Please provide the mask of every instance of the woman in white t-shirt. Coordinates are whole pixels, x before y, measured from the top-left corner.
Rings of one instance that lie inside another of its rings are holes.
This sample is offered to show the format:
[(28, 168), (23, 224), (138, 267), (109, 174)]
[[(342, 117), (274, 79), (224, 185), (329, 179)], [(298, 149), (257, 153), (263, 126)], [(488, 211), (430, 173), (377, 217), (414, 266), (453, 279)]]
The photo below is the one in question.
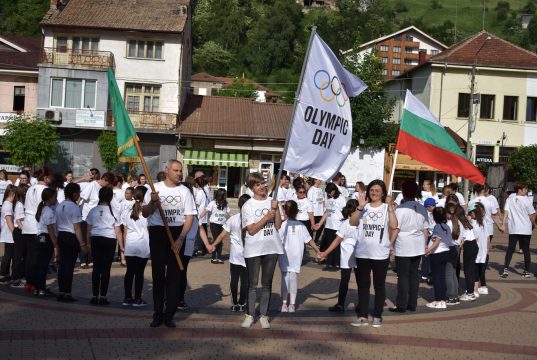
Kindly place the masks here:
[[(325, 189), (328, 198), (326, 202), (326, 209), (324, 214), (320, 221), (312, 227), (313, 229), (318, 231), (321, 226), (325, 223), (325, 227), (321, 241), (320, 248), (322, 252), (328, 249), (336, 237), (336, 233), (343, 221), (343, 217), (341, 211), (346, 205), (346, 198), (340, 193), (337, 185), (333, 183), (328, 183)], [(326, 259), (326, 269), (329, 270), (336, 269), (340, 264), (340, 251), (338, 247), (328, 255)]]
[(8, 178), (8, 174), (6, 170), (4, 169), (0, 169), (0, 198), (4, 198), (4, 194), (8, 185), (12, 185), (12, 183)]
[(484, 295), (488, 294), (488, 289), (486, 285), (486, 266), (490, 244), (490, 240), (485, 221), (485, 210), (483, 204), (479, 202), (475, 202), (468, 205), (468, 215), (472, 218), (471, 222), (479, 249), (476, 259), (476, 275), (474, 289), (474, 293), (475, 297), (479, 297), (480, 293)]
[[(138, 307), (146, 306), (147, 304), (142, 298), (142, 292), (144, 280), (144, 273), (147, 262), (150, 255), (149, 242), (149, 235), (147, 225), (147, 219), (142, 216), (142, 206), (145, 194), (145, 186), (138, 186), (134, 192), (134, 198), (135, 202), (131, 210), (125, 213), (121, 220), (124, 232), (119, 242), (122, 253), (124, 253), (127, 267), (124, 279), (124, 285), (125, 293), (122, 305)], [(132, 289), (134, 281), (134, 298), (132, 295)]]
[[(210, 201), (209, 196), (206, 191), (206, 188), (209, 182), (208, 178), (205, 174), (193, 179), (193, 193), (197, 210), (199, 224), (204, 228), (205, 233), (208, 233), (208, 225), (207, 227), (208, 219), (207, 213), (205, 210)], [(206, 250), (204, 245), (200, 236), (198, 235), (195, 240), (195, 244), (194, 244), (196, 255), (200, 256), (205, 254)], [(205, 213), (205, 216), (201, 216), (202, 213)]]
[(419, 202), (423, 203), (426, 199), (431, 198), (435, 199), (437, 202), (439, 199), (439, 197), (436, 191), (436, 186), (434, 182), (430, 180), (424, 180), (422, 186), (421, 197), (421, 201)]
[(305, 246), (303, 245), (307, 243), (319, 254), (319, 250), (315, 244), (308, 230), (304, 224), (296, 219), (300, 209), (294, 200), (288, 200), (285, 205), (285, 213), (288, 219), (283, 222), (279, 231), (279, 235), (284, 249), (284, 254), (279, 256), (279, 264), (281, 272), (281, 295), (283, 303), (281, 308), (281, 312), (285, 312), (294, 313), (296, 308), (296, 299), (298, 288), (298, 276), (302, 262)]
[(108, 305), (107, 293), (110, 277), (110, 272), (118, 239), (122, 238), (121, 237), (120, 223), (118, 218), (119, 214), (114, 214), (112, 208), (111, 204), (113, 197), (113, 191), (111, 187), (105, 186), (100, 189), (98, 194), (99, 200), (98, 205), (91, 209), (88, 214), (86, 219), (87, 225), (87, 238), (91, 240), (91, 250), (94, 263), (92, 273), (92, 292), (93, 298), (89, 301), (93, 305)]
[[(356, 266), (355, 250), (356, 244), (360, 236), (360, 226), (350, 226), (349, 219), (352, 214), (358, 211), (359, 204), (358, 199), (351, 199), (347, 201), (346, 205), (342, 210), (342, 214), (344, 221), (336, 233), (336, 237), (328, 249), (318, 254), (318, 258), (321, 262), (339, 245), (341, 254), (340, 257), (340, 281), (338, 295), (338, 301), (335, 305), (328, 308), (329, 311), (336, 312), (344, 312), (346, 296), (348, 291), (348, 286), (352, 272), (354, 271), (357, 284), (358, 282), (358, 276)], [(365, 190), (362, 195), (365, 204)]]
[[(322, 181), (319, 179), (311, 178), (307, 181), (310, 185), (307, 194), (307, 198), (309, 199), (313, 206), (314, 224), (319, 223), (325, 211), (326, 199), (326, 194), (321, 187)], [(320, 244), (320, 240), (324, 225), (321, 225), (318, 229), (314, 231), (315, 233), (314, 237), (316, 244)]]
[(281, 226), (281, 218), (278, 207), (278, 203), (267, 195), (264, 178), (261, 173), (250, 173), (247, 179), (248, 187), (254, 192), (254, 197), (247, 201), (241, 209), (242, 223), (242, 228), (245, 232), (244, 247), (244, 255), (248, 271), (249, 286), (248, 301), (248, 312), (241, 326), (248, 329), (254, 322), (257, 288), (260, 272), (262, 289), (261, 293), (259, 321), (263, 329), (270, 329), (268, 314), (272, 285), (272, 280), (278, 256), (284, 252), (278, 232)]
[(394, 231), (398, 225), (391, 197), (387, 196), (386, 184), (380, 180), (374, 180), (368, 184), (365, 197), (361, 195), (358, 209), (351, 217), (349, 223), (353, 226), (361, 226), (360, 236), (355, 249), (356, 264), (358, 273), (358, 291), (359, 295), (358, 318), (350, 324), (358, 327), (368, 325), (369, 303), (369, 298), (372, 272), (375, 294), (373, 320), (372, 327), (378, 327), (382, 326), (382, 314), (386, 295), (385, 282), (389, 264), (390, 246), (389, 232)]
[(24, 288), (25, 284), (21, 281), (25, 274), (24, 261), (27, 253), (28, 243), (22, 238), (22, 231), (25, 214), (24, 213), (24, 205), (26, 193), (28, 189), (28, 185), (22, 184), (15, 188), (16, 194), (16, 199), (14, 202), (14, 219), (15, 227), (13, 231), (14, 249), (14, 253), (12, 269), (12, 281), (10, 286), (14, 288)]
[[(246, 310), (246, 303), (248, 288), (248, 275), (245, 261), (243, 253), (243, 238), (241, 224), (241, 210), (243, 206), (251, 197), (246, 194), (242, 194), (238, 200), (239, 214), (235, 214), (228, 219), (223, 226), (223, 230), (212, 244), (216, 247), (221, 244), (224, 238), (229, 234), (230, 240), (230, 255), (229, 259), (230, 265), (230, 289), (232, 300), (231, 312), (241, 311), (242, 312)], [(239, 286), (240, 279), (240, 293), (238, 292)]]
[(296, 197), (295, 201), (298, 207), (298, 213), (296, 219), (304, 224), (310, 236), (313, 236), (312, 228), (315, 224), (314, 215), (314, 210), (312, 202), (306, 197), (307, 191), (303, 184), (296, 184), (295, 189), (295, 193)]
[(1, 211), (0, 242), (4, 244), (4, 252), (0, 268), (0, 284), (8, 284), (12, 279), (10, 269), (15, 266), (14, 263), (14, 252), (15, 246), (13, 236), (13, 232), (15, 228), (13, 203), (16, 202), (16, 191), (14, 185), (10, 185), (4, 189), (3, 199)]
[[(200, 219), (206, 217), (207, 213), (209, 213), (210, 230), (212, 235), (213, 242), (216, 240), (222, 231), (225, 222), (231, 214), (227, 200), (227, 190), (221, 188), (216, 191), (215, 198), (207, 206), (205, 210), (200, 213)], [(212, 254), (211, 264), (223, 264), (222, 255), (222, 244), (220, 243)]]
[(43, 190), (41, 197), (42, 200), (39, 204), (35, 216), (37, 223), (37, 238), (36, 259), (33, 278), (35, 287), (34, 294), (40, 296), (46, 296), (46, 278), (50, 260), (58, 244), (56, 236), (56, 221), (54, 208), (57, 203), (57, 193), (56, 189), (48, 187)]

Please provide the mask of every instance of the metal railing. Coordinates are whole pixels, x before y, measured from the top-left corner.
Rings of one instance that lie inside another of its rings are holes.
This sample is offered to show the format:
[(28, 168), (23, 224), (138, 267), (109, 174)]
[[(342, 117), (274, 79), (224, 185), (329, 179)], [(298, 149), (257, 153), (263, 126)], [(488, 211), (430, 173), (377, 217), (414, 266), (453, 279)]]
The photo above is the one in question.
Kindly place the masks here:
[[(177, 124), (178, 114), (172, 113), (150, 112), (129, 112), (129, 116), (133, 124), (136, 129), (147, 129), (164, 130), (175, 131)], [(114, 121), (113, 116), (111, 111), (108, 111), (107, 116), (107, 126), (112, 127), (114, 126)]]
[(100, 51), (72, 49), (42, 48), (40, 56), (40, 63), (43, 64), (57, 65), (77, 67), (96, 68), (105, 69), (109, 67), (114, 67), (114, 58), (113, 53), (106, 51)]

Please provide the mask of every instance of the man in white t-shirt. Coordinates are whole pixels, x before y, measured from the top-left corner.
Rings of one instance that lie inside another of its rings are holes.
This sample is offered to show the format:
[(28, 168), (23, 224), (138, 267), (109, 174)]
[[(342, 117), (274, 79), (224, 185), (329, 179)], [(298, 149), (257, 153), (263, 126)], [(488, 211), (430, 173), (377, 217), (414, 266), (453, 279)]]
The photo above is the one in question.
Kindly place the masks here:
[(517, 182), (514, 187), (516, 195), (508, 198), (505, 205), (504, 211), (503, 226), (502, 230), (505, 231), (505, 225), (507, 222), (509, 235), (509, 243), (505, 258), (504, 267), (501, 277), (504, 278), (509, 275), (509, 266), (517, 241), (524, 254), (524, 269), (522, 276), (527, 278), (531, 277), (530, 268), (531, 262), (529, 245), (533, 229), (536, 225), (535, 219), (536, 217), (532, 202), (527, 195), (528, 191), (528, 187), (526, 183)]
[(339, 172), (333, 177), (332, 182), (337, 186), (340, 193), (345, 199), (349, 199), (349, 193), (348, 189), (344, 186), (345, 180), (345, 179), (344, 175), (340, 172)]
[[(165, 170), (167, 179), (154, 185), (156, 192), (146, 192), (142, 214), (148, 221), (148, 225), (152, 266), (154, 314), (150, 327), (160, 327), (163, 323), (168, 327), (172, 328), (176, 327), (173, 318), (178, 306), (186, 309), (186, 303), (180, 297), (186, 288), (186, 273), (190, 255), (185, 257), (185, 240), (197, 213), (193, 195), (187, 187), (181, 184), (182, 176), (182, 163), (172, 158), (167, 163)], [(161, 206), (174, 241), (173, 246), (171, 246), (158, 206)], [(180, 271), (176, 258), (178, 254), (185, 270)]]

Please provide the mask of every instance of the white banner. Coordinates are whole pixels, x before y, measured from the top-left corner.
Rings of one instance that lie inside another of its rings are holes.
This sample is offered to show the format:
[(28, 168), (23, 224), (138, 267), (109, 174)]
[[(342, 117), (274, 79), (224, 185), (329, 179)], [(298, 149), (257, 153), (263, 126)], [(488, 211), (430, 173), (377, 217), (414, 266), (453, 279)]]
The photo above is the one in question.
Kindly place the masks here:
[(333, 52), (318, 35), (314, 33), (310, 48), (300, 92), (300, 97), (297, 101), (290, 136), (288, 140), (288, 147), (284, 165), (285, 170), (328, 181), (337, 173), (345, 160), (351, 148), (352, 132), (352, 120), (349, 97), (358, 95), (368, 87), (357, 77), (349, 72), (342, 66)]

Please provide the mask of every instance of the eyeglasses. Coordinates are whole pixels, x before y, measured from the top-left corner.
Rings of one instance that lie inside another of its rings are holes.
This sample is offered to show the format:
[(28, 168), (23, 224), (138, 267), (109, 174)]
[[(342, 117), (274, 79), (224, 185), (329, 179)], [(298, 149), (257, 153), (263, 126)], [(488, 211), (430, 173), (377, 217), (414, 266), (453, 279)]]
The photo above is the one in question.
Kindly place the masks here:
[(297, 194), (305, 194), (305, 191), (298, 191)]

